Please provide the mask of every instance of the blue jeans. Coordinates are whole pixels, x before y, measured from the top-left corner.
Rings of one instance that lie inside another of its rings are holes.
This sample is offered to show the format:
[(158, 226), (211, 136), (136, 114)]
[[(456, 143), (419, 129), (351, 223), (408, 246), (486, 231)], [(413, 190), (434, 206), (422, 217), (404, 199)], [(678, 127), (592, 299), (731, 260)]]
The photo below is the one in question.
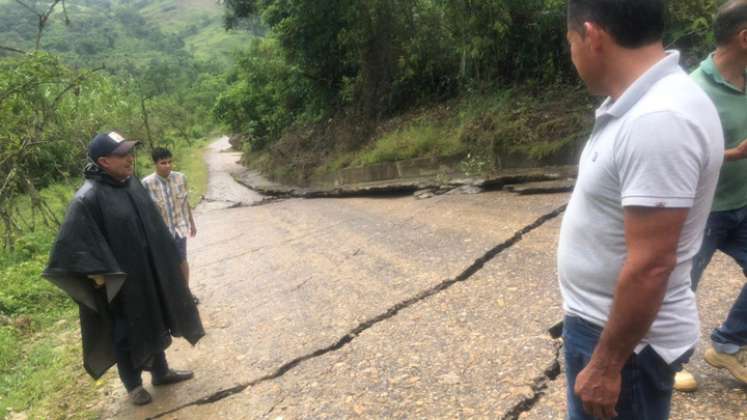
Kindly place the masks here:
[[(736, 210), (713, 212), (709, 215), (702, 246), (694, 260), (691, 274), (692, 290), (696, 291), (703, 272), (717, 249), (732, 257), (739, 265), (746, 276), (747, 274), (747, 206)], [(713, 331), (711, 338), (714, 348), (720, 352), (733, 354), (739, 351), (740, 347), (747, 345), (747, 283), (742, 288), (726, 319), (722, 325)]]
[[(671, 400), (673, 387), (674, 375), (691, 356), (691, 350), (670, 366), (649, 346), (637, 354), (633, 354), (622, 369), (622, 384), (620, 396), (616, 409), (618, 415), (617, 419), (626, 420), (665, 420), (669, 418)], [(567, 420), (593, 420), (594, 418), (586, 413), (579, 398), (573, 393), (577, 376), (589, 362), (603, 329), (578, 317), (566, 316), (563, 331), (566, 367), (568, 413)]]

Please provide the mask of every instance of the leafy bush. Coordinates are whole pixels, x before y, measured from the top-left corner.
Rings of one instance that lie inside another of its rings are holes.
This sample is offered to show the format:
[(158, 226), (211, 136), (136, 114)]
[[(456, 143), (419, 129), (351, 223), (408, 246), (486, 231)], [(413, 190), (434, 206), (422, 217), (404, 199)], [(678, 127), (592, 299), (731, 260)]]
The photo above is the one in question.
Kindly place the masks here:
[(715, 41), (712, 30), (712, 19), (720, 2), (716, 0), (679, 0), (670, 2), (669, 11), (669, 30), (666, 41), (669, 46), (677, 48), (684, 52), (684, 63), (686, 67), (692, 67), (701, 61), (714, 47)]
[(229, 77), (230, 87), (218, 98), (213, 111), (218, 120), (228, 124), (232, 131), (247, 133), (252, 150), (261, 150), (278, 137), (286, 127), (304, 112), (306, 106), (309, 102), (309, 85), (297, 68), (288, 64), (282, 56), (276, 41), (270, 38), (253, 40), (248, 49), (239, 56), (236, 69)]

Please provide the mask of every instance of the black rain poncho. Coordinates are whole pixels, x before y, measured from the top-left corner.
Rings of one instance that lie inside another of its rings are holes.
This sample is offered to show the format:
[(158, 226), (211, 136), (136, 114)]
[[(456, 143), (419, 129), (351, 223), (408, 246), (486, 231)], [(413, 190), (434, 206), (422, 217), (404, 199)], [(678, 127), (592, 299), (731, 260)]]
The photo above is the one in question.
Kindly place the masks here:
[[(133, 364), (136, 368), (147, 369), (154, 354), (166, 349), (171, 344), (171, 337), (183, 337), (194, 345), (204, 334), (199, 314), (180, 270), (180, 261), (174, 240), (156, 207), (138, 180), (132, 176), (126, 182), (118, 182), (92, 164), (86, 171), (86, 181), (78, 191), (69, 207), (50, 256), (49, 264), (43, 275), (71, 296), (79, 306), (84, 365), (88, 373), (95, 378), (101, 377), (115, 362), (112, 334), (112, 316), (109, 303), (116, 299), (127, 318), (130, 350)], [(89, 275), (105, 275), (105, 288), (96, 289)]]

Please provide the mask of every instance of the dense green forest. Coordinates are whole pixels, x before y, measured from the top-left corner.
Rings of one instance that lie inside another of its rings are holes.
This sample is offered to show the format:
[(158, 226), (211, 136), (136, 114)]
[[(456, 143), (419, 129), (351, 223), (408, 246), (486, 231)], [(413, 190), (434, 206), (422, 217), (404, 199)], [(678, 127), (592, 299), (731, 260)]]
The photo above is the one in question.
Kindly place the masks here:
[[(472, 166), (487, 169), (502, 166), (507, 156), (544, 158), (574, 147), (588, 127), (589, 106), (594, 102), (583, 93), (571, 64), (565, 37), (565, 0), (373, 0), (322, 2), (311, 0), (226, 0), (228, 27), (239, 26), (244, 18), (259, 18), (269, 30), (267, 36), (254, 41), (241, 58), (216, 106), (216, 116), (234, 131), (245, 135), (248, 161), (268, 170), (283, 168), (296, 178), (343, 166), (427, 155), (481, 156)], [(711, 47), (710, 22), (717, 0), (683, 0), (670, 3), (670, 28), (666, 40), (670, 47), (684, 50), (686, 66), (694, 65)]]

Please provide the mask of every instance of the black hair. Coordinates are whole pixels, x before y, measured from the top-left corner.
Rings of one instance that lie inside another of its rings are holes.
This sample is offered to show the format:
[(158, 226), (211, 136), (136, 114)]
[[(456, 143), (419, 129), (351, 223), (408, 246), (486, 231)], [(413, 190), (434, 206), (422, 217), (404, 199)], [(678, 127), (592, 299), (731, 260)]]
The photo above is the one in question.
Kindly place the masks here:
[(590, 22), (595, 23), (605, 30), (621, 46), (625, 48), (638, 48), (661, 40), (665, 29), (666, 9), (664, 0), (568, 0), (568, 21), (569, 27), (584, 34), (584, 22)]
[(747, 0), (732, 0), (720, 7), (714, 21), (714, 33), (717, 45), (722, 46), (727, 45), (740, 30), (747, 29)]
[(172, 156), (171, 152), (167, 149), (162, 147), (157, 147), (152, 150), (151, 156), (153, 160), (153, 162), (158, 162), (159, 160), (171, 158)]

